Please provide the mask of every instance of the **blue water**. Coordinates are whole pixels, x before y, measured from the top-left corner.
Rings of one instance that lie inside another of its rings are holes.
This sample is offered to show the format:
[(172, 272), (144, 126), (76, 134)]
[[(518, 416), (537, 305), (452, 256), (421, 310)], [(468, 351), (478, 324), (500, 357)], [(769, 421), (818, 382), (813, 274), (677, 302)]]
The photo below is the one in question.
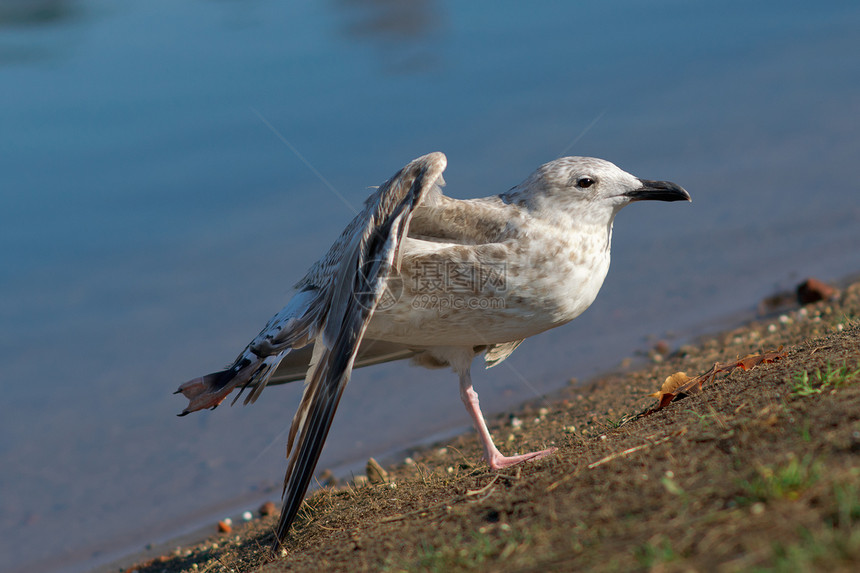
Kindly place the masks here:
[[(612, 268), (597, 303), (574, 323), (526, 342), (504, 366), (475, 376), (484, 409), (493, 412), (610, 367), (649, 344), (647, 336), (688, 335), (715, 329), (729, 316), (752, 309), (762, 297), (811, 275), (831, 280), (860, 270), (860, 204), (855, 170), (860, 152), (860, 8), (855, 3), (735, 2), (710, 6), (685, 2), (411, 2), (342, 0), (326, 2), (115, 2), (0, 0), (0, 382), (0, 568), (4, 571), (84, 571), (117, 556), (269, 498), (284, 469), (284, 437), (301, 388), (272, 388), (253, 407), (225, 407), (179, 419), (184, 400), (170, 394), (179, 383), (228, 363), (289, 296), (291, 286), (334, 239), (373, 187), (415, 156), (441, 149), (449, 158), (447, 193), (461, 198), (496, 194), (518, 183), (540, 164), (564, 154), (601, 156), (644, 178), (676, 180), (693, 194), (694, 204), (635, 204), (617, 217)], [(468, 424), (453, 374), (390, 364), (354, 373), (319, 467), (345, 467)]]

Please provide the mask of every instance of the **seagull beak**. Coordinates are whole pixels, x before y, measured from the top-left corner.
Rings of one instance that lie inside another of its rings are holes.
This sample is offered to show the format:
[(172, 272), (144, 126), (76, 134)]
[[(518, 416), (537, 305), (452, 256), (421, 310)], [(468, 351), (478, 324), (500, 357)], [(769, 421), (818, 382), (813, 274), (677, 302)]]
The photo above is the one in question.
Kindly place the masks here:
[(624, 194), (633, 201), (642, 200), (677, 201), (681, 200), (692, 201), (689, 193), (677, 184), (667, 181), (656, 181), (640, 179), (641, 187)]

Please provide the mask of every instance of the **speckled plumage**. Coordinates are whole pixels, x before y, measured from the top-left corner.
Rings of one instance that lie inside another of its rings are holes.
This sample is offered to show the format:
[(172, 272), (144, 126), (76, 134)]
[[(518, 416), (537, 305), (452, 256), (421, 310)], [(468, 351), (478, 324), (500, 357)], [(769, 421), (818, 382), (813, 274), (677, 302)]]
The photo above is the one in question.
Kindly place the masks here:
[(485, 458), (494, 469), (548, 455), (552, 450), (507, 457), (498, 452), (488, 432), (471, 384), (470, 363), (482, 352), (488, 368), (506, 359), (524, 339), (574, 319), (593, 302), (608, 271), (613, 220), (618, 211), (633, 200), (690, 200), (687, 192), (669, 182), (640, 180), (608, 162), (593, 158), (565, 157), (543, 165), (521, 184), (498, 196), (458, 201), (441, 194), (446, 157), (437, 151), (410, 162), (369, 197), (362, 209), (328, 251), (296, 285), (297, 293), (226, 370), (189, 381), (178, 389), (191, 401), (183, 413), (218, 405), (234, 388), (249, 389), (245, 402), (254, 402), (266, 385), (305, 378), (305, 392), (290, 429), (284, 505), (275, 547), (284, 539), (307, 489), (339, 401), (353, 367), (406, 358), (426, 367), (451, 366), (460, 376), (461, 396), (484, 445)]

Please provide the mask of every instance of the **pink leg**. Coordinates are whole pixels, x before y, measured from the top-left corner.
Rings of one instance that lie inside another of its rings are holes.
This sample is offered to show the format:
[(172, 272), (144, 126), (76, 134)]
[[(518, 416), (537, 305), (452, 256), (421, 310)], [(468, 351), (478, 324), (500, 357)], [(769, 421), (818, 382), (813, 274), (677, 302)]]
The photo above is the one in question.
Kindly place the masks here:
[(524, 462), (541, 458), (555, 452), (558, 448), (551, 448), (541, 451), (508, 457), (501, 454), (494, 444), (479, 406), (478, 396), (472, 385), (470, 373), (468, 367), (464, 372), (460, 372), (460, 391), (461, 397), (472, 419), (474, 426), (478, 433), (484, 448), (484, 458), (493, 470), (497, 470)]

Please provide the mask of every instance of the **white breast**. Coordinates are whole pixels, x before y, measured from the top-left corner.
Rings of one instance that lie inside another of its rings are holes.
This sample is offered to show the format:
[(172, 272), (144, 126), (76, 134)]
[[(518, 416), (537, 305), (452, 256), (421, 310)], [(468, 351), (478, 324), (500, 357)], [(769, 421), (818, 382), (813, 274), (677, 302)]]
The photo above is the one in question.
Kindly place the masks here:
[(575, 233), (534, 225), (527, 232), (502, 244), (484, 245), (454, 245), (407, 239), (402, 246), (407, 249), (400, 275), (390, 280), (389, 296), (379, 307), (366, 332), (366, 338), (400, 343), (416, 347), (496, 344), (526, 338), (570, 321), (583, 312), (595, 299), (609, 268), (609, 243), (611, 228), (602, 232)]

